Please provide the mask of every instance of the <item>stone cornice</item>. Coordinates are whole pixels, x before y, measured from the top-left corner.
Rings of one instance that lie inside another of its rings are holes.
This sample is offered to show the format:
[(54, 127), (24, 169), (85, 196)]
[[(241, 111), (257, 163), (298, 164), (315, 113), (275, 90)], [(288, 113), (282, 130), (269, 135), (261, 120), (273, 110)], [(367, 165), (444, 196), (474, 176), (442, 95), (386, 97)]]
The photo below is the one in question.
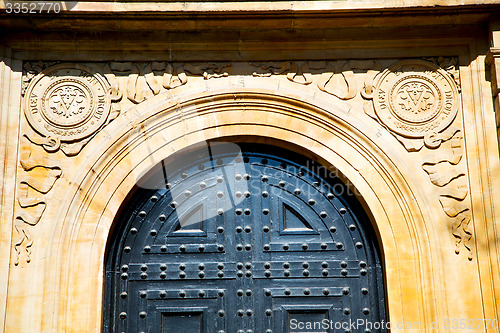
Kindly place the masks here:
[[(343, 12), (379, 10), (397, 10), (400, 14), (400, 10), (421, 10), (444, 11), (452, 9), (464, 10), (477, 9), (484, 9), (485, 7), (500, 6), (500, 0), (481, 1), (477, 0), (452, 0), (430, 1), (405, 1), (401, 0), (375, 1), (251, 1), (219, 1), (140, 1), (136, 0), (128, 1), (101, 1), (57, 1), (61, 6), (61, 12), (82, 13), (131, 13), (135, 12), (166, 13), (170, 12), (185, 13), (244, 12), (302, 12), (306, 13), (325, 12)], [(0, 8), (4, 8), (8, 1), (2, 0), (0, 4)]]
[(247, 2), (239, 1), (206, 2), (186, 1), (185, 2), (165, 1), (154, 2), (148, 1), (113, 2), (109, 1), (53, 1), (61, 7), (58, 13), (44, 11), (36, 14), (7, 14), (6, 5), (12, 1), (1, 0), (0, 5), (0, 28), (12, 31), (70, 31), (74, 32), (95, 31), (135, 31), (139, 30), (164, 31), (232, 30), (281, 29), (303, 30), (346, 27), (371, 29), (375, 27), (413, 26), (417, 27), (438, 25), (443, 26), (469, 25), (482, 24), (488, 21), (490, 16), (500, 12), (500, 0), (480, 1), (475, 0), (414, 2), (394, 0), (380, 2), (370, 1), (270, 1)]

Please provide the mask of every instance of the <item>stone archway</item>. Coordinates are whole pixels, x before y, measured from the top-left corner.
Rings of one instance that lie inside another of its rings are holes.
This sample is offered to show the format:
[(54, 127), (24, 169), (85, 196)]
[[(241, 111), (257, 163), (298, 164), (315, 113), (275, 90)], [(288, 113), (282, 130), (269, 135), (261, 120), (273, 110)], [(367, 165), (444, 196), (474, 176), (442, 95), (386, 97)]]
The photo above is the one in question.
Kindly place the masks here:
[[(440, 282), (439, 261), (433, 260), (432, 249), (439, 248), (439, 235), (446, 231), (437, 231), (432, 216), (432, 209), (421, 209), (417, 201), (426, 202), (425, 193), (417, 186), (418, 176), (412, 186), (403, 175), (414, 172), (391, 151), (383, 150), (373, 135), (363, 134), (363, 123), (356, 123), (356, 117), (345, 119), (340, 111), (331, 108), (325, 101), (317, 100), (315, 105), (303, 102), (293, 97), (293, 91), (260, 93), (235, 87), (232, 91), (208, 95), (202, 91), (187, 91), (169, 99), (161, 95), (127, 111), (93, 140), (86, 153), (77, 158), (83, 170), (90, 170), (73, 181), (73, 196), (68, 196), (62, 207), (67, 205), (65, 217), (53, 230), (52, 235), (56, 240), (48, 252), (52, 267), (61, 268), (57, 270), (46, 268), (45, 283), (60, 283), (62, 295), (45, 294), (45, 303), (55, 311), (46, 311), (45, 325), (52, 325), (68, 331), (99, 331), (102, 311), (105, 245), (119, 207), (135, 184), (136, 176), (143, 173), (174, 152), (199, 142), (231, 136), (248, 137), (257, 142), (276, 141), (293, 144), (300, 147), (305, 155), (316, 156), (326, 165), (335, 166), (360, 193), (362, 202), (369, 213), (380, 242), (386, 275), (388, 317), (397, 322), (429, 320), (438, 316), (444, 304), (437, 305), (433, 286)], [(84, 303), (77, 301), (83, 297), (89, 301)], [(90, 272), (82, 277), (81, 271)], [(69, 281), (80, 281), (75, 285)], [(96, 291), (89, 295), (88, 290)]]

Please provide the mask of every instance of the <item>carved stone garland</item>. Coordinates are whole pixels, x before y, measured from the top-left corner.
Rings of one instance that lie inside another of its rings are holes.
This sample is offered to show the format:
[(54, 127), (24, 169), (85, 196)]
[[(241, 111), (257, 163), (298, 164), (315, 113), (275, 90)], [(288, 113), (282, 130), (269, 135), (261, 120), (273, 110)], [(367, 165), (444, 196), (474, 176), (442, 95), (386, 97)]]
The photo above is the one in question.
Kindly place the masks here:
[[(112, 96), (119, 96), (126, 95), (129, 100), (134, 103), (140, 103), (148, 98), (159, 94), (164, 89), (170, 90), (186, 84), (188, 80), (188, 74), (192, 76), (201, 76), (206, 80), (214, 78), (228, 77), (231, 73), (233, 63), (167, 63), (163, 62), (137, 63), (127, 62), (123, 63), (113, 62), (105, 65), (103, 69), (104, 75), (112, 86)], [(271, 62), (260, 64), (252, 63), (248, 64), (256, 69), (251, 74), (255, 77), (269, 77), (273, 75), (284, 75), (290, 81), (298, 84), (307, 85), (312, 84), (316, 80), (316, 85), (320, 90), (343, 100), (353, 99), (359, 91), (362, 95), (371, 93), (373, 78), (381, 70), (381, 66), (375, 60), (350, 60), (348, 61), (301, 61)], [(359, 89), (357, 80), (354, 75), (354, 70), (366, 70), (367, 72), (363, 88)], [(121, 86), (117, 77), (126, 77), (126, 84)], [(317, 75), (317, 79), (312, 76), (313, 71)]]
[[(123, 63), (113, 62), (105, 65), (103, 70), (112, 88), (112, 95), (121, 98), (123, 92), (125, 92), (128, 99), (134, 103), (140, 103), (148, 98), (159, 94), (162, 87), (166, 89), (173, 89), (187, 83), (188, 78), (186, 72), (192, 75), (200, 75), (206, 80), (213, 78), (225, 77), (229, 76), (230, 63), (220, 63), (186, 64), (158, 62), (146, 63), (133, 63), (129, 62)], [(126, 76), (127, 80), (126, 87), (121, 87), (116, 76)], [(161, 81), (156, 77), (162, 76)]]
[[(17, 214), (15, 226), (18, 236), (15, 242), (18, 264), (22, 248), (26, 254), (26, 261), (30, 262), (30, 249), (33, 243), (28, 226), (34, 226), (39, 222), (46, 207), (47, 196), (57, 180), (63, 175), (60, 162), (46, 155), (61, 151), (68, 157), (77, 155), (89, 140), (120, 113), (120, 104), (124, 94), (132, 103), (140, 103), (148, 98), (159, 94), (163, 89), (171, 90), (188, 83), (188, 75), (201, 76), (206, 80), (230, 76), (232, 63), (192, 63), (188, 64), (160, 62), (142, 63), (121, 63), (113, 62), (101, 65), (103, 75), (81, 64), (26, 64), (23, 85), (25, 115), (34, 132), (23, 136), (20, 163), (24, 173), (20, 178), (18, 203), (20, 208)], [(459, 81), (455, 58), (432, 58), (424, 60), (409, 60), (400, 62), (381, 72), (382, 68), (378, 62), (373, 60), (287, 62), (271, 62), (260, 64), (248, 64), (257, 69), (251, 74), (256, 77), (268, 77), (274, 75), (284, 75), (289, 81), (304, 85), (315, 83), (319, 90), (343, 100), (353, 99), (359, 93), (365, 100), (365, 112), (375, 119), (400, 141), (409, 152), (420, 151), (424, 146), (430, 151), (422, 163), (423, 170), (429, 175), (430, 181), (440, 189), (439, 199), (445, 213), (455, 221), (452, 226), (452, 232), (456, 240), (456, 251), (458, 255), (462, 246), (469, 252), (468, 259), (472, 260), (470, 221), (471, 217), (470, 210), (464, 200), (468, 192), (465, 165), (461, 163), (463, 152), (461, 131), (452, 125), (459, 109)], [(354, 74), (354, 70), (366, 71), (362, 89)], [(126, 77), (126, 86), (121, 86), (117, 77)], [(35, 147), (43, 147), (45, 151), (37, 151)]]

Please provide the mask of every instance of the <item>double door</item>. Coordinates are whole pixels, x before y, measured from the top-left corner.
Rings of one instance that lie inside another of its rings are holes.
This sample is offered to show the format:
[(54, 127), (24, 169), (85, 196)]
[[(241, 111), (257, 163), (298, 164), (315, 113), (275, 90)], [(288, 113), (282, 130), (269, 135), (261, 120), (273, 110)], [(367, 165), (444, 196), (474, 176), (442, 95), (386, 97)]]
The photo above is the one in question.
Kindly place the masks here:
[(265, 153), (255, 147), (244, 147), (239, 153), (191, 154), (168, 165), (162, 164), (162, 180), (151, 190), (139, 191), (123, 218), (123, 225), (111, 256), (108, 275), (109, 330), (114, 332), (257, 333), (376, 331), (373, 327), (385, 317), (380, 265), (372, 234), (367, 230), (366, 221), (360, 220), (357, 205), (350, 205), (348, 189), (332, 174), (320, 175), (312, 161), (301, 159), (286, 151), (276, 154)]

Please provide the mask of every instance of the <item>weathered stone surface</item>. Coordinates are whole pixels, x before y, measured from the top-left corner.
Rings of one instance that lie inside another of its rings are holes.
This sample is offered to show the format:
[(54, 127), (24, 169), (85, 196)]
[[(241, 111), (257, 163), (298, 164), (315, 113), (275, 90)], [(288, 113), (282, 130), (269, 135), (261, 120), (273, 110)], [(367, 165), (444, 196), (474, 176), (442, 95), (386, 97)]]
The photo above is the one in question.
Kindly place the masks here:
[[(0, 329), (6, 332), (101, 332), (104, 261), (108, 237), (116, 216), (139, 176), (176, 151), (210, 139), (266, 143), (291, 147), (336, 169), (350, 186), (357, 190), (377, 232), (383, 257), (388, 312), (391, 322), (439, 322), (442, 328), (447, 318), (474, 320), (474, 332), (487, 332), (481, 319), (498, 319), (500, 297), (498, 196), (500, 171), (497, 135), (498, 101), (498, 31), (494, 14), (500, 11), (498, 1), (412, 1), (206, 2), (63, 2), (60, 14), (31, 16), (0, 13), (1, 40), (0, 87), (0, 154), (3, 165), (0, 175)], [(402, 327), (393, 332), (425, 332)], [(491, 323), (488, 332), (499, 332)]]

